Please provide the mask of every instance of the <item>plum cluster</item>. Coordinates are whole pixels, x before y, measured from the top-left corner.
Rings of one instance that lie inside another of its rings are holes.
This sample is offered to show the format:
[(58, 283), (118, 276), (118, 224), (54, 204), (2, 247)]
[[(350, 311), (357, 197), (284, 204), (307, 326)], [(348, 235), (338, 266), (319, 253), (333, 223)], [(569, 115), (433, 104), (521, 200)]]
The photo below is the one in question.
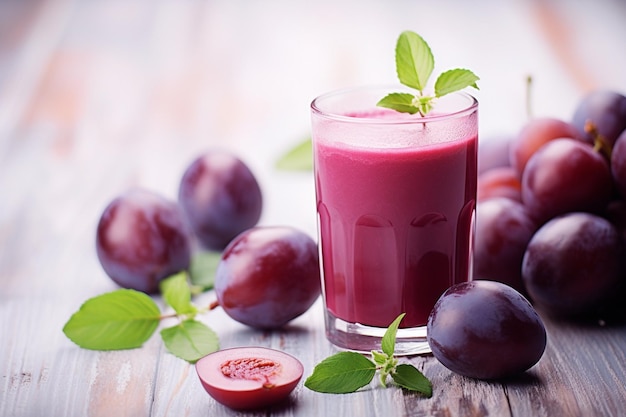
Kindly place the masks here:
[(502, 141), (499, 150), (488, 145), (479, 154), (478, 196), (474, 256), (474, 278), (499, 281), (509, 285), (529, 297), (533, 304), (549, 314), (560, 317), (598, 319), (615, 312), (623, 297), (626, 280), (625, 254), (626, 230), (626, 96), (615, 91), (597, 90), (589, 93), (580, 100), (570, 121), (547, 117), (530, 119), (509, 141)]
[(193, 253), (196, 249), (222, 252), (216, 276), (216, 293), (219, 303), (229, 315), (236, 320), (254, 327), (267, 328), (279, 327), (303, 313), (311, 306), (320, 293), (319, 261), (316, 243), (307, 234), (290, 227), (258, 226), (263, 204), (261, 189), (257, 180), (247, 165), (233, 154), (219, 150), (211, 150), (193, 160), (184, 173), (179, 184), (178, 201), (171, 201), (153, 191), (139, 188), (129, 190), (113, 199), (104, 210), (97, 225), (96, 248), (99, 261), (109, 277), (120, 286), (152, 294), (158, 292), (160, 281), (173, 274), (189, 268)]

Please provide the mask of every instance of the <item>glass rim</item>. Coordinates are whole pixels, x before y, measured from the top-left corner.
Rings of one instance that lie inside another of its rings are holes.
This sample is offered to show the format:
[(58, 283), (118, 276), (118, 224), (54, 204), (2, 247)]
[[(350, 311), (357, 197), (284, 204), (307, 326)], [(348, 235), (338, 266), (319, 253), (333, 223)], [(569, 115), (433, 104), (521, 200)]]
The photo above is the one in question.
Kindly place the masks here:
[(385, 125), (409, 125), (426, 123), (447, 120), (468, 115), (477, 110), (478, 106), (478, 100), (472, 95), (464, 91), (456, 91), (438, 99), (442, 99), (449, 98), (454, 96), (464, 98), (468, 104), (457, 110), (438, 114), (428, 114), (425, 116), (421, 116), (398, 118), (380, 118), (364, 116), (350, 116), (330, 111), (324, 110), (320, 104), (322, 100), (354, 92), (373, 90), (387, 90), (388, 93), (395, 92), (412, 92), (416, 91), (398, 84), (383, 84), (379, 85), (366, 85), (344, 88), (330, 91), (320, 95), (313, 99), (310, 105), (313, 114), (332, 121), (351, 123)]

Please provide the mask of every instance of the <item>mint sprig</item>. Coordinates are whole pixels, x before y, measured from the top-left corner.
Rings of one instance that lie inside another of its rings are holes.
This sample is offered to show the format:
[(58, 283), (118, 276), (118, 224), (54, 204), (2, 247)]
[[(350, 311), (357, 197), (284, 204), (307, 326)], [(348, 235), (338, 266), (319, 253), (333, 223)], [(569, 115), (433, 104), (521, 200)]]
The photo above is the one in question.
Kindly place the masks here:
[(418, 113), (423, 117), (431, 111), (437, 98), (468, 87), (479, 89), (476, 83), (480, 78), (468, 69), (454, 69), (443, 72), (438, 77), (434, 86), (434, 94), (426, 94), (425, 91), (434, 68), (434, 57), (429, 46), (421, 36), (411, 31), (403, 31), (399, 37), (396, 46), (395, 54), (396, 70), (399, 81), (406, 86), (417, 90), (418, 94), (402, 93), (390, 93), (379, 101), (376, 105), (398, 111), (413, 114)]
[(139, 348), (152, 337), (161, 322), (166, 319), (177, 319), (178, 323), (161, 330), (160, 335), (168, 351), (174, 355), (191, 363), (195, 363), (200, 358), (219, 349), (219, 341), (216, 333), (207, 326), (196, 319), (197, 314), (206, 312), (215, 307), (213, 304), (207, 307), (200, 308), (193, 304), (191, 299), (192, 293), (186, 272), (181, 272), (161, 281), (160, 288), (164, 303), (172, 309), (173, 313), (163, 314), (154, 300), (145, 293), (129, 289), (120, 289), (91, 298), (84, 303), (77, 312), (73, 314), (63, 328), (64, 334), (80, 347), (93, 350), (117, 350)]
[(403, 313), (396, 318), (387, 329), (381, 341), (381, 351), (371, 351), (372, 360), (357, 352), (340, 352), (325, 359), (315, 366), (313, 373), (307, 378), (304, 384), (307, 388), (317, 392), (339, 394), (352, 393), (369, 384), (373, 379), (377, 371), (379, 372), (381, 385), (386, 388), (388, 377), (391, 377), (395, 384), (405, 389), (418, 392), (428, 397), (432, 397), (432, 383), (416, 368), (410, 364), (398, 364), (398, 360), (394, 357), (396, 336), (399, 325), (405, 314)]

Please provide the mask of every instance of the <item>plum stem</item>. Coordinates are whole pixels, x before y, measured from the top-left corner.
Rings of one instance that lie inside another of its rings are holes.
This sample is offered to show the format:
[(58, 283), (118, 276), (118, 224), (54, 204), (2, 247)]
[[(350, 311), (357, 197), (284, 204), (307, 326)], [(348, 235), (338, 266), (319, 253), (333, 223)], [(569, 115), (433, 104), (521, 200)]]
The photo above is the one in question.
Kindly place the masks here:
[(594, 148), (593, 148), (595, 152), (598, 152), (606, 156), (610, 161), (612, 152), (612, 147), (607, 141), (604, 136), (599, 133), (597, 128), (595, 124), (591, 121), (587, 120), (584, 127), (584, 131), (592, 137), (593, 141)]
[(526, 80), (526, 88), (525, 92), (526, 110), (526, 116), (528, 120), (532, 119), (533, 115), (532, 106), (532, 101), (531, 97), (532, 93), (532, 88), (533, 80), (531, 75), (527, 75)]

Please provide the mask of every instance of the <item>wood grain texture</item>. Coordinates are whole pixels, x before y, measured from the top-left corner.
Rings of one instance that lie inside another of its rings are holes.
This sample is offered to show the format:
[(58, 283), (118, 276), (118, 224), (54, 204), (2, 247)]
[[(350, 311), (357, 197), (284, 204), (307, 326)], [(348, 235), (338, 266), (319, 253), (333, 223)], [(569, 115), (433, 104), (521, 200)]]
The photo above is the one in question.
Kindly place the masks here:
[[(328, 395), (311, 392), (300, 385), (285, 404), (255, 413), (238, 413), (216, 403), (201, 389), (194, 367), (166, 352), (157, 334), (140, 349), (112, 352), (80, 350), (62, 334), (62, 326), (86, 299), (116, 288), (101, 269), (94, 250), (95, 226), (107, 202), (126, 189), (137, 186), (150, 188), (174, 199), (180, 175), (192, 158), (210, 147), (223, 147), (240, 154), (258, 176), (266, 199), (262, 224), (290, 224), (316, 235), (312, 174), (276, 172), (273, 164), (281, 153), (308, 135), (310, 99), (327, 90), (365, 83), (394, 82), (392, 47), (399, 31), (408, 28), (421, 32), (439, 52), (441, 70), (464, 63), (481, 75), (481, 133), (513, 132), (524, 122), (524, 77), (531, 72), (536, 77), (535, 113), (569, 118), (575, 102), (587, 89), (606, 86), (626, 92), (624, 44), (626, 27), (618, 17), (626, 15), (624, 3), (618, 0), (480, 2), (480, 6), (456, 0), (429, 2), (323, 1), (312, 2), (280, 0), (254, 3), (238, 0), (91, 0), (0, 1), (0, 416), (382, 416), (617, 416), (626, 414), (626, 327), (584, 326), (546, 320), (550, 338), (543, 359), (526, 374), (512, 381), (480, 382), (452, 374), (430, 356), (402, 358), (420, 368), (434, 383), (432, 399), (393, 388), (383, 389), (376, 382), (352, 395)], [(253, 344), (280, 349), (299, 357), (308, 376), (317, 362), (336, 351), (325, 339), (321, 301), (280, 332), (254, 331), (229, 319), (219, 308), (201, 318), (218, 333), (223, 348)], [(212, 292), (197, 297), (199, 305), (213, 302)], [(590, 65), (589, 57), (602, 64), (610, 56), (611, 65)]]

